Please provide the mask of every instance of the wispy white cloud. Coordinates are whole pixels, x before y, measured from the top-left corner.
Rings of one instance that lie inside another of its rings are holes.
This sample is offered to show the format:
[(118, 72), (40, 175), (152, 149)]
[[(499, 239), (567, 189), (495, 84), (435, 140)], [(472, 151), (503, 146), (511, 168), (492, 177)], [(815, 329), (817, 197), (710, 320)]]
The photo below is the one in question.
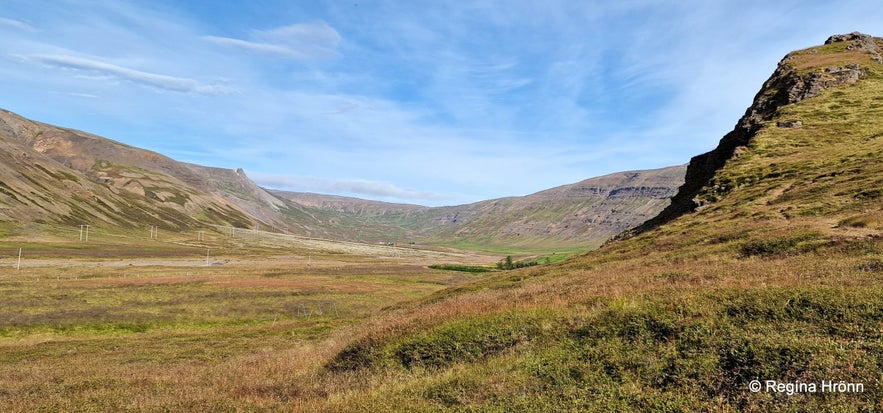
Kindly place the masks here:
[(262, 43), (231, 38), (214, 36), (204, 36), (203, 39), (220, 45), (229, 46), (252, 52), (280, 56), (280, 57), (303, 58), (308, 57), (299, 51), (293, 50), (288, 47), (274, 44)]
[(446, 199), (442, 195), (430, 192), (401, 188), (392, 183), (358, 179), (348, 180), (336, 180), (324, 178), (254, 173), (249, 173), (258, 184), (268, 188), (300, 192), (341, 193), (362, 196), (414, 201), (436, 201)]
[(278, 43), (282, 44), (299, 45), (312, 45), (325, 48), (332, 48), (337, 46), (341, 40), (340, 34), (333, 28), (324, 22), (318, 22), (314, 23), (301, 23), (288, 25), (268, 30), (259, 30), (254, 33), (256, 38)]
[(3, 26), (21, 30), (28, 31), (35, 31), (35, 28), (29, 24), (21, 21), (7, 18), (0, 17), (0, 26)]
[(334, 28), (323, 22), (317, 23), (303, 23), (289, 25), (270, 30), (257, 30), (252, 33), (252, 38), (248, 40), (218, 36), (202, 36), (203, 39), (220, 45), (232, 47), (255, 53), (264, 54), (278, 57), (302, 60), (338, 57), (337, 48), (341, 40), (341, 36)]
[(89, 93), (73, 92), (60, 92), (54, 91), (52, 92), (48, 92), (55, 95), (63, 95), (81, 98), (96, 99), (100, 97), (100, 96), (93, 94)]
[(66, 55), (30, 55), (22, 57), (26, 60), (66, 69), (82, 70), (101, 74), (164, 90), (187, 93), (193, 93), (213, 95), (234, 93), (236, 90), (228, 86), (204, 83), (193, 79), (177, 77), (142, 71), (116, 65), (98, 60)]

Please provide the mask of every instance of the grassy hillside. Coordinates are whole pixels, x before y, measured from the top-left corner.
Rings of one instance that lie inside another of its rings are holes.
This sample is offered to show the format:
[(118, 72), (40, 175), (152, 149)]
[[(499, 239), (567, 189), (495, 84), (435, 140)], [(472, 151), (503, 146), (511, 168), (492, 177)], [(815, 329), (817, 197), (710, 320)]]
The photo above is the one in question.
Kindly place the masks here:
[[(778, 108), (745, 146), (741, 146), (700, 192), (704, 206), (657, 228), (557, 266), (535, 268), (493, 275), (467, 286), (442, 291), (427, 300), (397, 309), (339, 348), (303, 390), (311, 409), (369, 411), (451, 410), (456, 411), (871, 411), (883, 409), (883, 203), (883, 67), (870, 52), (855, 53), (848, 41), (792, 53), (783, 62), (783, 70), (795, 76), (823, 78), (847, 65), (858, 64), (863, 73), (859, 81), (826, 86), (814, 96)], [(760, 392), (752, 391), (752, 380), (760, 380)], [(824, 384), (844, 382), (833, 391)]]

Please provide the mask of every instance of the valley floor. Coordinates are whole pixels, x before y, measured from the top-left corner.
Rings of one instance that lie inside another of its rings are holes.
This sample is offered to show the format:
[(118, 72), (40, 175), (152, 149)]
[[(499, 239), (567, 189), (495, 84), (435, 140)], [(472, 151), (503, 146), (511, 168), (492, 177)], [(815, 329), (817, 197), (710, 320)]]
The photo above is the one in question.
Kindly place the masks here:
[[(181, 239), (159, 242), (126, 238), (121, 242), (96, 235), (88, 242), (5, 241), (0, 246), (0, 294), (4, 302), (0, 310), (0, 405), (3, 411), (146, 411), (291, 410), (301, 381), (329, 357), (329, 343), (347, 337), (347, 331), (374, 318), (386, 308), (475, 280), (476, 274), (428, 269), (426, 265), (451, 262), (490, 266), (500, 258), (471, 253), (433, 251), (319, 241), (280, 241), (281, 237), (264, 237), (263, 243), (241, 237), (237, 242), (219, 237), (198, 247), (192, 241)], [(20, 270), (17, 256), (19, 245), (25, 245)]]
[[(699, 410), (738, 411), (881, 408), (881, 361), (883, 245), (878, 237), (855, 237), (850, 240), (755, 255), (724, 240), (694, 249), (632, 243), (605, 248), (605, 252), (552, 266), (483, 274), (428, 269), (427, 261), (491, 265), (497, 257), (427, 251), (411, 257), (245, 250), (213, 256), (210, 266), (198, 257), (175, 257), (170, 246), (153, 258), (120, 247), (121, 258), (50, 258), (73, 245), (54, 245), (15, 271), (11, 243), (2, 248), (0, 350), (0, 403), (5, 411), (669, 411)], [(750, 390), (751, 381), (814, 384), (817, 391)], [(861, 391), (820, 392), (824, 381), (861, 384)], [(105, 244), (79, 250), (107, 252)]]

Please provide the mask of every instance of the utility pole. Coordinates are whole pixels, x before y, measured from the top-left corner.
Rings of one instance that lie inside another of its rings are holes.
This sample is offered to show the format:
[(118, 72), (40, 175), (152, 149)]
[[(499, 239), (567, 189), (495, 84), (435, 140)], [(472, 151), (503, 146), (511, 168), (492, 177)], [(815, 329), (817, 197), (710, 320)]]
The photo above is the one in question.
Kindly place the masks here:
[(19, 270), (20, 272), (21, 266), (22, 249), (20, 246), (18, 258), (17, 270)]

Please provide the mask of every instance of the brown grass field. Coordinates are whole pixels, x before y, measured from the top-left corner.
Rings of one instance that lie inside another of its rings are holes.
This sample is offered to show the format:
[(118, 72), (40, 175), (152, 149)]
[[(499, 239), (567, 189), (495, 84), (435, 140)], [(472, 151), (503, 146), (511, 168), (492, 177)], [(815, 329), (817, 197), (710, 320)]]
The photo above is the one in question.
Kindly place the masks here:
[[(397, 303), (422, 298), (442, 289), (472, 281), (476, 277), (465, 273), (425, 268), (428, 264), (449, 262), (490, 265), (500, 258), (468, 253), (456, 253), (256, 235), (234, 241), (219, 235), (199, 247), (187, 244), (180, 233), (164, 243), (127, 236), (111, 237), (95, 228), (89, 242), (8, 240), (0, 246), (0, 298), (0, 401), (1, 411), (194, 411), (288, 409), (299, 378), (316, 367), (333, 341)], [(21, 270), (17, 270), (18, 245), (24, 245)], [(205, 247), (210, 246), (210, 265), (206, 265)]]

